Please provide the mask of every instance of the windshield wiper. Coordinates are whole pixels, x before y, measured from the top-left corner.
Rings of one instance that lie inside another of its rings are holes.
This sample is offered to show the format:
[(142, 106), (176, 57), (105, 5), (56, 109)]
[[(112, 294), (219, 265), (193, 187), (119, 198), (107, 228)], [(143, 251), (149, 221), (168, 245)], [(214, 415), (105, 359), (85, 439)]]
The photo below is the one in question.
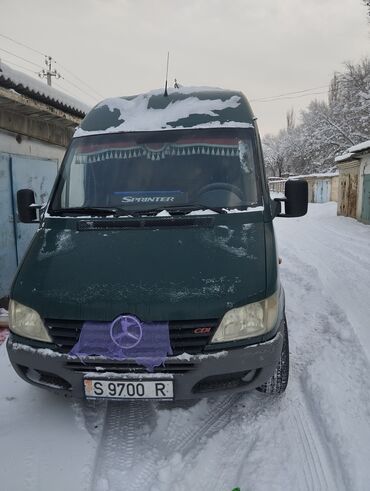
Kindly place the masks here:
[(193, 211), (197, 211), (199, 210), (203, 211), (208, 210), (218, 213), (222, 213), (222, 207), (211, 207), (206, 205), (198, 204), (192, 204), (188, 205), (171, 205), (165, 208), (171, 213), (176, 214), (176, 213), (181, 214), (189, 213)]
[(48, 210), (50, 215), (65, 215), (71, 213), (75, 214), (76, 213), (83, 215), (88, 215), (92, 214), (99, 215), (113, 215), (117, 216), (124, 215), (130, 215), (130, 213), (123, 210), (119, 208), (99, 207), (65, 207), (67, 208), (52, 209)]
[(128, 214), (135, 216), (141, 215), (139, 216), (152, 215), (157, 214), (163, 211), (168, 211), (172, 215), (189, 213), (193, 211), (202, 210), (210, 210), (217, 213), (223, 213), (223, 208), (210, 207), (205, 205), (199, 204), (190, 204), (186, 205), (166, 205), (162, 207), (128, 211), (126, 208)]

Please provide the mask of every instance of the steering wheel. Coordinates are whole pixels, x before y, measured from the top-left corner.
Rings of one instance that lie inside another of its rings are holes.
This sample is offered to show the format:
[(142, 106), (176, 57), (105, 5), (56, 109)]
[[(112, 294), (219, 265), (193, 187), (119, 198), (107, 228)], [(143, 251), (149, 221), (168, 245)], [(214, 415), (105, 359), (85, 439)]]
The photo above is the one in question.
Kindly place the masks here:
[(218, 182), (214, 183), (208, 184), (199, 189), (198, 193), (198, 197), (199, 196), (208, 192), (218, 190), (227, 190), (231, 192), (237, 196), (242, 202), (244, 198), (242, 190), (238, 187), (234, 185), (228, 183), (222, 182)]

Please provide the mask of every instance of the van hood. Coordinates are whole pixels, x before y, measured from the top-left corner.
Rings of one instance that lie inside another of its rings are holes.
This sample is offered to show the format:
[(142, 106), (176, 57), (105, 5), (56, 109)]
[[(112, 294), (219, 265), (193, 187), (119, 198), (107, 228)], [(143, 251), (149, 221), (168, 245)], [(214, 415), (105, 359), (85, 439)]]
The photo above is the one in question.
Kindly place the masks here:
[[(110, 228), (106, 225), (109, 220), (98, 218), (89, 221), (78, 218), (48, 217), (37, 232), (23, 261), (13, 285), (11, 294), (12, 298), (36, 310), (43, 318), (110, 321), (122, 314), (132, 314), (144, 321), (154, 321), (220, 318), (228, 309), (265, 298), (266, 292), (265, 236), (262, 210), (244, 213), (211, 215), (202, 226), (196, 217), (188, 226), (153, 226), (137, 228)], [(81, 224), (97, 224), (105, 222), (104, 227), (88, 226), (84, 228)], [(114, 217), (111, 222), (119, 220)]]

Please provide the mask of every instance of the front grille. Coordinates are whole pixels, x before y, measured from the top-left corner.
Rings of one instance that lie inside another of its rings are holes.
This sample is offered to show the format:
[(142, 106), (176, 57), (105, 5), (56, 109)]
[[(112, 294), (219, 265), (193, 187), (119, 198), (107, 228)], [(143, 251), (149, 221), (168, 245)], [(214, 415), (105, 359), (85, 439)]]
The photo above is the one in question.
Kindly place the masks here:
[[(183, 353), (196, 354), (202, 353), (205, 347), (213, 335), (217, 327), (218, 323), (218, 319), (210, 319), (206, 320), (174, 321), (169, 322), (170, 339), (173, 355), (176, 356)], [(83, 323), (83, 321), (46, 319), (45, 322), (52, 340), (58, 347), (61, 352), (68, 353), (78, 340)], [(204, 333), (200, 332), (196, 333), (194, 331), (203, 328), (210, 328), (209, 333)]]

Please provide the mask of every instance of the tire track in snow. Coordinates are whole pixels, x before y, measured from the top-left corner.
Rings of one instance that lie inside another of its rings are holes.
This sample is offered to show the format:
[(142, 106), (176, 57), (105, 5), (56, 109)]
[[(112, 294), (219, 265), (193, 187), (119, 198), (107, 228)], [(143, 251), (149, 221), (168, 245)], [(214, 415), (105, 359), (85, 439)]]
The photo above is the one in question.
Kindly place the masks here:
[[(130, 491), (147, 489), (149, 484), (157, 474), (160, 462), (166, 461), (175, 453), (185, 453), (189, 451), (196, 441), (213, 431), (217, 431), (228, 423), (227, 414), (241, 396), (237, 393), (208, 404), (205, 412), (190, 425), (183, 425), (181, 420), (176, 414), (164, 432), (159, 435), (155, 435), (155, 430), (144, 437), (140, 429), (146, 424), (149, 412), (153, 420), (154, 406), (151, 402), (128, 402), (128, 412), (122, 403), (109, 403), (103, 431), (96, 459), (96, 470), (94, 475), (92, 487), (93, 491), (109, 491), (119, 489), (115, 484), (117, 473), (116, 469), (120, 469), (120, 479), (121, 485), (127, 479)], [(140, 459), (140, 466), (135, 462)], [(176, 407), (169, 412), (176, 411)], [(139, 439), (141, 444), (137, 445)]]
[(135, 481), (130, 483), (132, 491), (142, 491), (157, 474), (162, 462), (165, 462), (176, 453), (182, 453), (182, 455), (190, 450), (195, 442), (202, 439), (205, 435), (212, 431), (217, 431), (226, 425), (228, 421), (225, 416), (235, 404), (240, 397), (239, 393), (216, 400), (210, 407), (195, 425), (184, 425), (180, 422), (181, 426), (175, 424), (169, 425), (166, 433), (161, 436), (160, 445), (150, 449), (145, 458), (145, 463), (141, 470), (135, 478)]
[[(359, 243), (350, 238), (344, 241), (342, 239), (337, 243), (334, 241), (332, 236), (323, 236), (321, 233), (323, 228), (316, 224), (311, 224), (310, 227), (315, 233), (307, 237), (306, 239), (313, 244), (312, 250), (317, 249), (316, 244), (319, 244), (320, 248), (324, 247), (330, 251), (330, 256), (335, 257), (335, 261), (338, 265), (339, 261), (338, 255), (346, 262), (351, 261), (358, 269), (359, 259), (360, 257), (362, 264), (370, 265), (369, 248), (370, 242), (370, 238), (366, 241), (365, 239), (363, 245)], [(361, 272), (366, 272), (366, 267), (361, 269)], [(343, 242), (345, 242), (346, 247), (343, 247)], [(335, 234), (333, 230), (329, 232)]]
[[(240, 394), (235, 402), (236, 414), (224, 413), (223, 418), (229, 414), (228, 422), (218, 426), (218, 432), (213, 426), (212, 433), (207, 440), (200, 441), (191, 454), (185, 455), (189, 460), (188, 466), (192, 467), (192, 462), (204, 462), (203, 452), (208, 456), (207, 465), (202, 468), (206, 471), (197, 476), (196, 489), (204, 491), (223, 491), (243, 484), (242, 489), (250, 489), (246, 484), (241, 482), (241, 473), (247, 463), (249, 454), (260, 437), (261, 428), (252, 426), (265, 411), (265, 407), (258, 403), (264, 396), (251, 392), (247, 394)], [(185, 485), (179, 487), (180, 491), (190, 489)], [(247, 422), (242, 431), (241, 424)], [(242, 411), (243, 416), (239, 417)]]
[(211, 403), (211, 407), (203, 420), (201, 420), (198, 426), (191, 428), (187, 427), (181, 436), (177, 430), (176, 433), (177, 437), (172, 447), (168, 449), (170, 452), (177, 451), (188, 452), (195, 441), (200, 439), (204, 436), (212, 431), (218, 431), (225, 426), (228, 420), (227, 413), (232, 409), (242, 396), (239, 394), (234, 394), (225, 397), (222, 401), (215, 403), (214, 407)]
[[(304, 398), (300, 391), (299, 380), (294, 380), (299, 399), (287, 396), (270, 398), (249, 393), (239, 403), (239, 408), (231, 416), (231, 421), (220, 431), (208, 436), (206, 441), (198, 443), (191, 453), (183, 455), (182, 466), (163, 489), (181, 491), (189, 490), (190, 482), (181, 483), (182, 472), (187, 477), (187, 470), (196, 472), (196, 489), (207, 491), (222, 491), (238, 486), (244, 489), (264, 490), (268, 488), (272, 490), (293, 489), (304, 491), (338, 491), (343, 488), (334, 481), (330, 459), (311, 418), (302, 402)], [(287, 487), (286, 477), (283, 483), (276, 479), (274, 470), (277, 466), (276, 461), (282, 464), (289, 454), (289, 463), (297, 473), (295, 482), (290, 482), (291, 488)], [(271, 469), (261, 461), (261, 451), (275, 461)], [(203, 468), (201, 463), (207, 461), (207, 467)], [(257, 477), (263, 472), (263, 480)], [(243, 401), (243, 410), (240, 406)]]
[(109, 402), (107, 407), (106, 416), (99, 446), (97, 452), (92, 483), (92, 490), (97, 491), (107, 491), (111, 489), (109, 484), (110, 480), (110, 471), (119, 472), (123, 481), (134, 463), (135, 453), (135, 445), (137, 437), (137, 430), (141, 430), (153, 417), (153, 409), (151, 405), (140, 402), (135, 402), (129, 401), (126, 405), (119, 402)]
[[(322, 426), (321, 416), (317, 412), (316, 406), (307, 393), (305, 382), (307, 371), (324, 354), (326, 349), (335, 350), (339, 360), (353, 349), (359, 348), (357, 334), (344, 311), (332, 297), (330, 291), (327, 292), (321, 280), (321, 271), (315, 266), (307, 262), (306, 255), (304, 260), (290, 249), (283, 252), (288, 259), (288, 267), (283, 270), (282, 275), (292, 282), (294, 286), (289, 286), (290, 293), (289, 297), (294, 300), (296, 305), (300, 303), (315, 306), (315, 310), (310, 313), (310, 321), (313, 326), (309, 337), (296, 345), (298, 363), (293, 363), (299, 370), (299, 376), (303, 399), (303, 405), (305, 409), (305, 418), (309, 417), (312, 422), (310, 433), (312, 434), (312, 428), (321, 441), (321, 446), (325, 451), (326, 468), (331, 470), (326, 476), (329, 489), (346, 489), (345, 483), (352, 482), (348, 467), (344, 465), (342, 448), (333, 448), (323, 436), (326, 432), (326, 428)], [(317, 257), (317, 263), (323, 266), (323, 271), (330, 271), (330, 267), (323, 257)], [(295, 310), (292, 314), (298, 322), (305, 313)], [(307, 244), (311, 244), (316, 241), (307, 239)], [(306, 318), (302, 325), (308, 324)], [(315, 248), (310, 254), (314, 255)], [(356, 365), (351, 368), (356, 370)]]
[(308, 490), (315, 490), (329, 491), (334, 490), (338, 491), (343, 488), (336, 481), (335, 476), (335, 472), (330, 459), (330, 454), (321, 441), (320, 437), (311, 417), (310, 410), (307, 411), (307, 406), (303, 405), (301, 401), (295, 401), (290, 412), (289, 417), (291, 421), (296, 447), (298, 450), (300, 463), (305, 479), (305, 485), (301, 489)]
[[(344, 233), (341, 228), (338, 228), (338, 223), (335, 224), (331, 221), (325, 220), (325, 232), (333, 239), (334, 237), (338, 240), (332, 241), (332, 245), (337, 243), (344, 242), (350, 249), (360, 251), (361, 255), (366, 257), (368, 253), (370, 237), (370, 232), (367, 226), (356, 221), (350, 225), (355, 225), (357, 229), (356, 240), (353, 240), (353, 231), (352, 227)], [(317, 221), (311, 219), (308, 226), (316, 232), (313, 236), (322, 237), (322, 225), (317, 223)]]

